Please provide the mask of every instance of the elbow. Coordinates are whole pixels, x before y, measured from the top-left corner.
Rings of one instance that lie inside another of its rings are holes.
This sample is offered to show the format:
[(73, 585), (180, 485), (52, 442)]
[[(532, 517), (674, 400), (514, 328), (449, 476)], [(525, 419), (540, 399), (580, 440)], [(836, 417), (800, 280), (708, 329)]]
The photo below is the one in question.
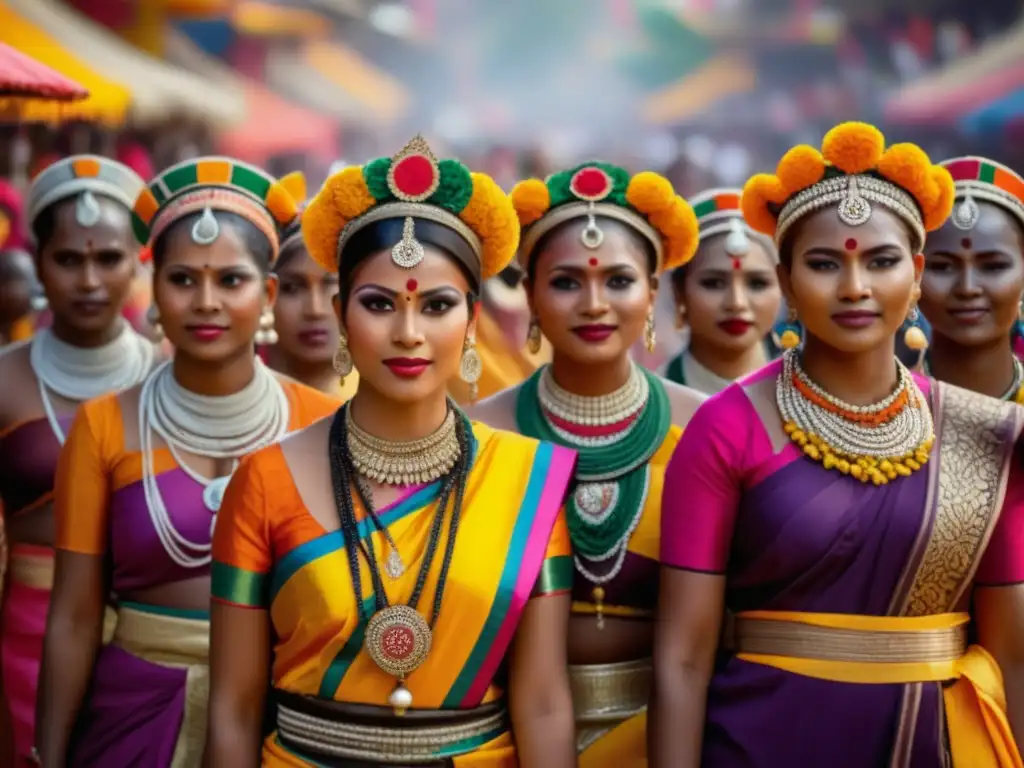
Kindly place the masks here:
[(572, 695), (567, 670), (557, 674), (547, 674), (532, 681), (527, 685), (513, 686), (510, 691), (510, 705), (513, 722), (526, 722), (535, 723), (542, 720), (546, 723), (565, 722), (572, 724), (574, 720)]

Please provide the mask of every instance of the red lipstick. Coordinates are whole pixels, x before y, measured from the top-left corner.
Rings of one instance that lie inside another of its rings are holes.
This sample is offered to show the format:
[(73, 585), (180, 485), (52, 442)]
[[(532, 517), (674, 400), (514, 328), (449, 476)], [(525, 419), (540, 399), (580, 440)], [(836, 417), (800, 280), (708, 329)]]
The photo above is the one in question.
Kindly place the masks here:
[(850, 310), (845, 312), (834, 314), (831, 318), (839, 325), (846, 328), (857, 329), (866, 327), (872, 324), (880, 317), (879, 313), (866, 310)]
[(227, 330), (224, 327), (212, 325), (193, 325), (186, 328), (197, 340), (204, 342), (211, 342), (217, 340)]
[(607, 339), (617, 330), (617, 326), (600, 324), (578, 326), (572, 329), (575, 334), (585, 341), (591, 343), (599, 343)]
[(728, 334), (734, 336), (743, 336), (753, 326), (752, 322), (745, 320), (735, 318), (718, 323), (719, 327)]
[(382, 362), (397, 376), (404, 378), (415, 378), (423, 374), (430, 365), (431, 361), (419, 358), (390, 358)]

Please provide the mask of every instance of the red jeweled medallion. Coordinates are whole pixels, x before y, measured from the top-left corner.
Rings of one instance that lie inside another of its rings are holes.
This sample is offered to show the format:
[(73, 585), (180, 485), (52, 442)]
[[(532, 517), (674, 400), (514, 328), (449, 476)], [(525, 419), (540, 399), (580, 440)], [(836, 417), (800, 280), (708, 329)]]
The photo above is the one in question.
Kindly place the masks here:
[(393, 605), (380, 610), (372, 616), (367, 626), (365, 641), (366, 651), (381, 670), (388, 674), (401, 679), (416, 670), (428, 656), (432, 640), (432, 633), (426, 621), (416, 610), (405, 605)]
[(423, 138), (418, 136), (413, 139), (397, 154), (393, 157), (387, 176), (388, 188), (397, 199), (408, 202), (419, 202), (427, 199), (435, 192), (440, 183), (440, 171), (438, 161)]
[(596, 202), (604, 199), (611, 193), (613, 186), (612, 178), (604, 171), (599, 168), (588, 166), (577, 171), (570, 180), (570, 191), (579, 199), (591, 202)]

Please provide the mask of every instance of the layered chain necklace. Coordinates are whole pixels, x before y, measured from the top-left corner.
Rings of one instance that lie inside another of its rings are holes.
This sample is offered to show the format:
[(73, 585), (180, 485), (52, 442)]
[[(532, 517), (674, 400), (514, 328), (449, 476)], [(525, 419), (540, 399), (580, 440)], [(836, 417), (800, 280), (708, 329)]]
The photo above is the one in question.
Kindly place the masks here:
[[(1024, 364), (1016, 356), (1012, 356), (1013, 376), (1010, 385), (999, 398), (1004, 401), (1011, 402), (1016, 402), (1022, 394), (1021, 390), (1024, 385)], [(933, 376), (929, 360), (926, 355), (923, 366), (925, 374), (929, 376)]]
[(459, 459), (459, 444), (455, 438), (456, 424), (455, 410), (450, 409), (440, 428), (424, 438), (403, 442), (392, 442), (378, 438), (361, 429), (351, 418), (351, 409), (346, 409), (348, 421), (348, 445), (353, 466), (360, 475), (374, 482), (385, 485), (404, 486), (430, 483), (448, 473)]
[[(604, 396), (586, 397), (567, 392), (555, 382), (549, 367), (541, 368), (521, 386), (517, 397), (516, 416), (519, 429), (525, 435), (573, 448), (579, 453), (576, 474), (578, 483), (566, 506), (576, 570), (592, 584), (591, 594), (595, 604), (598, 629), (604, 626), (604, 586), (618, 575), (625, 560), (629, 540), (639, 524), (646, 502), (650, 478), (649, 461), (661, 445), (671, 426), (671, 409), (665, 388), (654, 374), (633, 364), (628, 381), (616, 391)], [(603, 573), (595, 573), (589, 564), (610, 563)]]
[(798, 350), (788, 350), (783, 357), (783, 369), (777, 381), (776, 398), (786, 434), (810, 458), (823, 464), (826, 469), (835, 469), (861, 481), (882, 485), (918, 470), (928, 461), (934, 438), (933, 418), (928, 403), (909, 370), (897, 360), (898, 381), (895, 390), (880, 402), (865, 406), (848, 404), (826, 392), (808, 377), (801, 365)]
[(98, 347), (86, 348), (71, 345), (58, 339), (50, 329), (39, 330), (30, 343), (30, 363), (37, 380), (44, 412), (54, 434), (61, 445), (65, 442), (65, 436), (53, 408), (50, 392), (70, 401), (81, 402), (104, 394), (120, 392), (134, 386), (145, 378), (152, 367), (155, 356), (155, 347), (125, 323), (121, 333), (109, 343)]
[[(397, 715), (403, 715), (413, 704), (413, 695), (405, 683), (407, 677), (424, 663), (431, 649), (433, 628), (437, 622), (452, 560), (471, 457), (471, 427), (467, 418), (450, 402), (449, 411), (441, 428), (426, 439), (405, 443), (389, 443), (360, 430), (354, 435), (350, 406), (345, 406), (335, 417), (331, 425), (329, 446), (332, 483), (360, 619), (366, 626), (364, 646), (368, 655), (381, 670), (398, 680), (387, 701)], [(397, 549), (389, 532), (377, 515), (366, 485), (358, 480), (361, 472), (355, 464), (353, 447), (359, 445), (360, 461), (388, 484), (386, 477), (416, 477), (425, 482), (441, 481), (437, 506), (430, 529), (423, 560), (408, 604), (391, 604), (384, 586), (375, 550), (372, 545), (363, 546), (351, 490), (356, 489), (373, 529), (382, 534), (394, 553)], [(448, 533), (429, 622), (417, 609), (441, 543), (450, 506), (451, 512)], [(373, 589), (374, 609), (370, 616), (363, 598), (360, 552), (367, 563)], [(425, 442), (432, 446), (433, 457), (416, 455), (408, 450), (410, 444)]]
[(234, 459), (233, 472), (238, 458), (279, 441), (287, 432), (290, 414), (288, 399), (280, 383), (257, 357), (253, 380), (240, 391), (226, 396), (203, 396), (186, 389), (175, 380), (171, 361), (165, 362), (146, 380), (140, 393), (139, 410), (140, 449), (142, 456), (142, 483), (149, 514), (162, 545), (175, 563), (186, 568), (203, 567), (211, 562), (211, 544), (187, 540), (173, 524), (158, 486), (153, 457), (153, 433), (163, 439), (176, 463), (188, 476), (204, 487), (203, 502), (212, 515), (210, 530), (212, 534), (225, 489), (232, 475), (210, 479), (199, 475), (182, 460), (179, 451), (212, 459)]

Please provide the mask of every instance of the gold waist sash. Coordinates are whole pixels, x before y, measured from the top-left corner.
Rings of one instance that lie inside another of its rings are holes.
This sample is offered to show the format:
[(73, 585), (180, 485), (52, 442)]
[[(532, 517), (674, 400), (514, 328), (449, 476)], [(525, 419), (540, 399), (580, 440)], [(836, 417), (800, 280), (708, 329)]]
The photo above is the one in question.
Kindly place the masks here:
[(652, 677), (652, 664), (650, 658), (625, 662), (591, 665), (569, 665), (569, 672), (577, 731), (577, 749), (580, 753), (617, 725), (644, 711), (647, 707)]
[(184, 618), (146, 611), (122, 605), (119, 610), (112, 644), (137, 657), (156, 665), (186, 669), (184, 713), (170, 768), (189, 768), (200, 765), (205, 744), (209, 690), (209, 621), (202, 619)]
[(16, 545), (12, 547), (9, 557), (9, 574), (12, 581), (30, 588), (42, 590), (52, 590), (54, 579), (54, 555), (52, 549), (35, 546)]

